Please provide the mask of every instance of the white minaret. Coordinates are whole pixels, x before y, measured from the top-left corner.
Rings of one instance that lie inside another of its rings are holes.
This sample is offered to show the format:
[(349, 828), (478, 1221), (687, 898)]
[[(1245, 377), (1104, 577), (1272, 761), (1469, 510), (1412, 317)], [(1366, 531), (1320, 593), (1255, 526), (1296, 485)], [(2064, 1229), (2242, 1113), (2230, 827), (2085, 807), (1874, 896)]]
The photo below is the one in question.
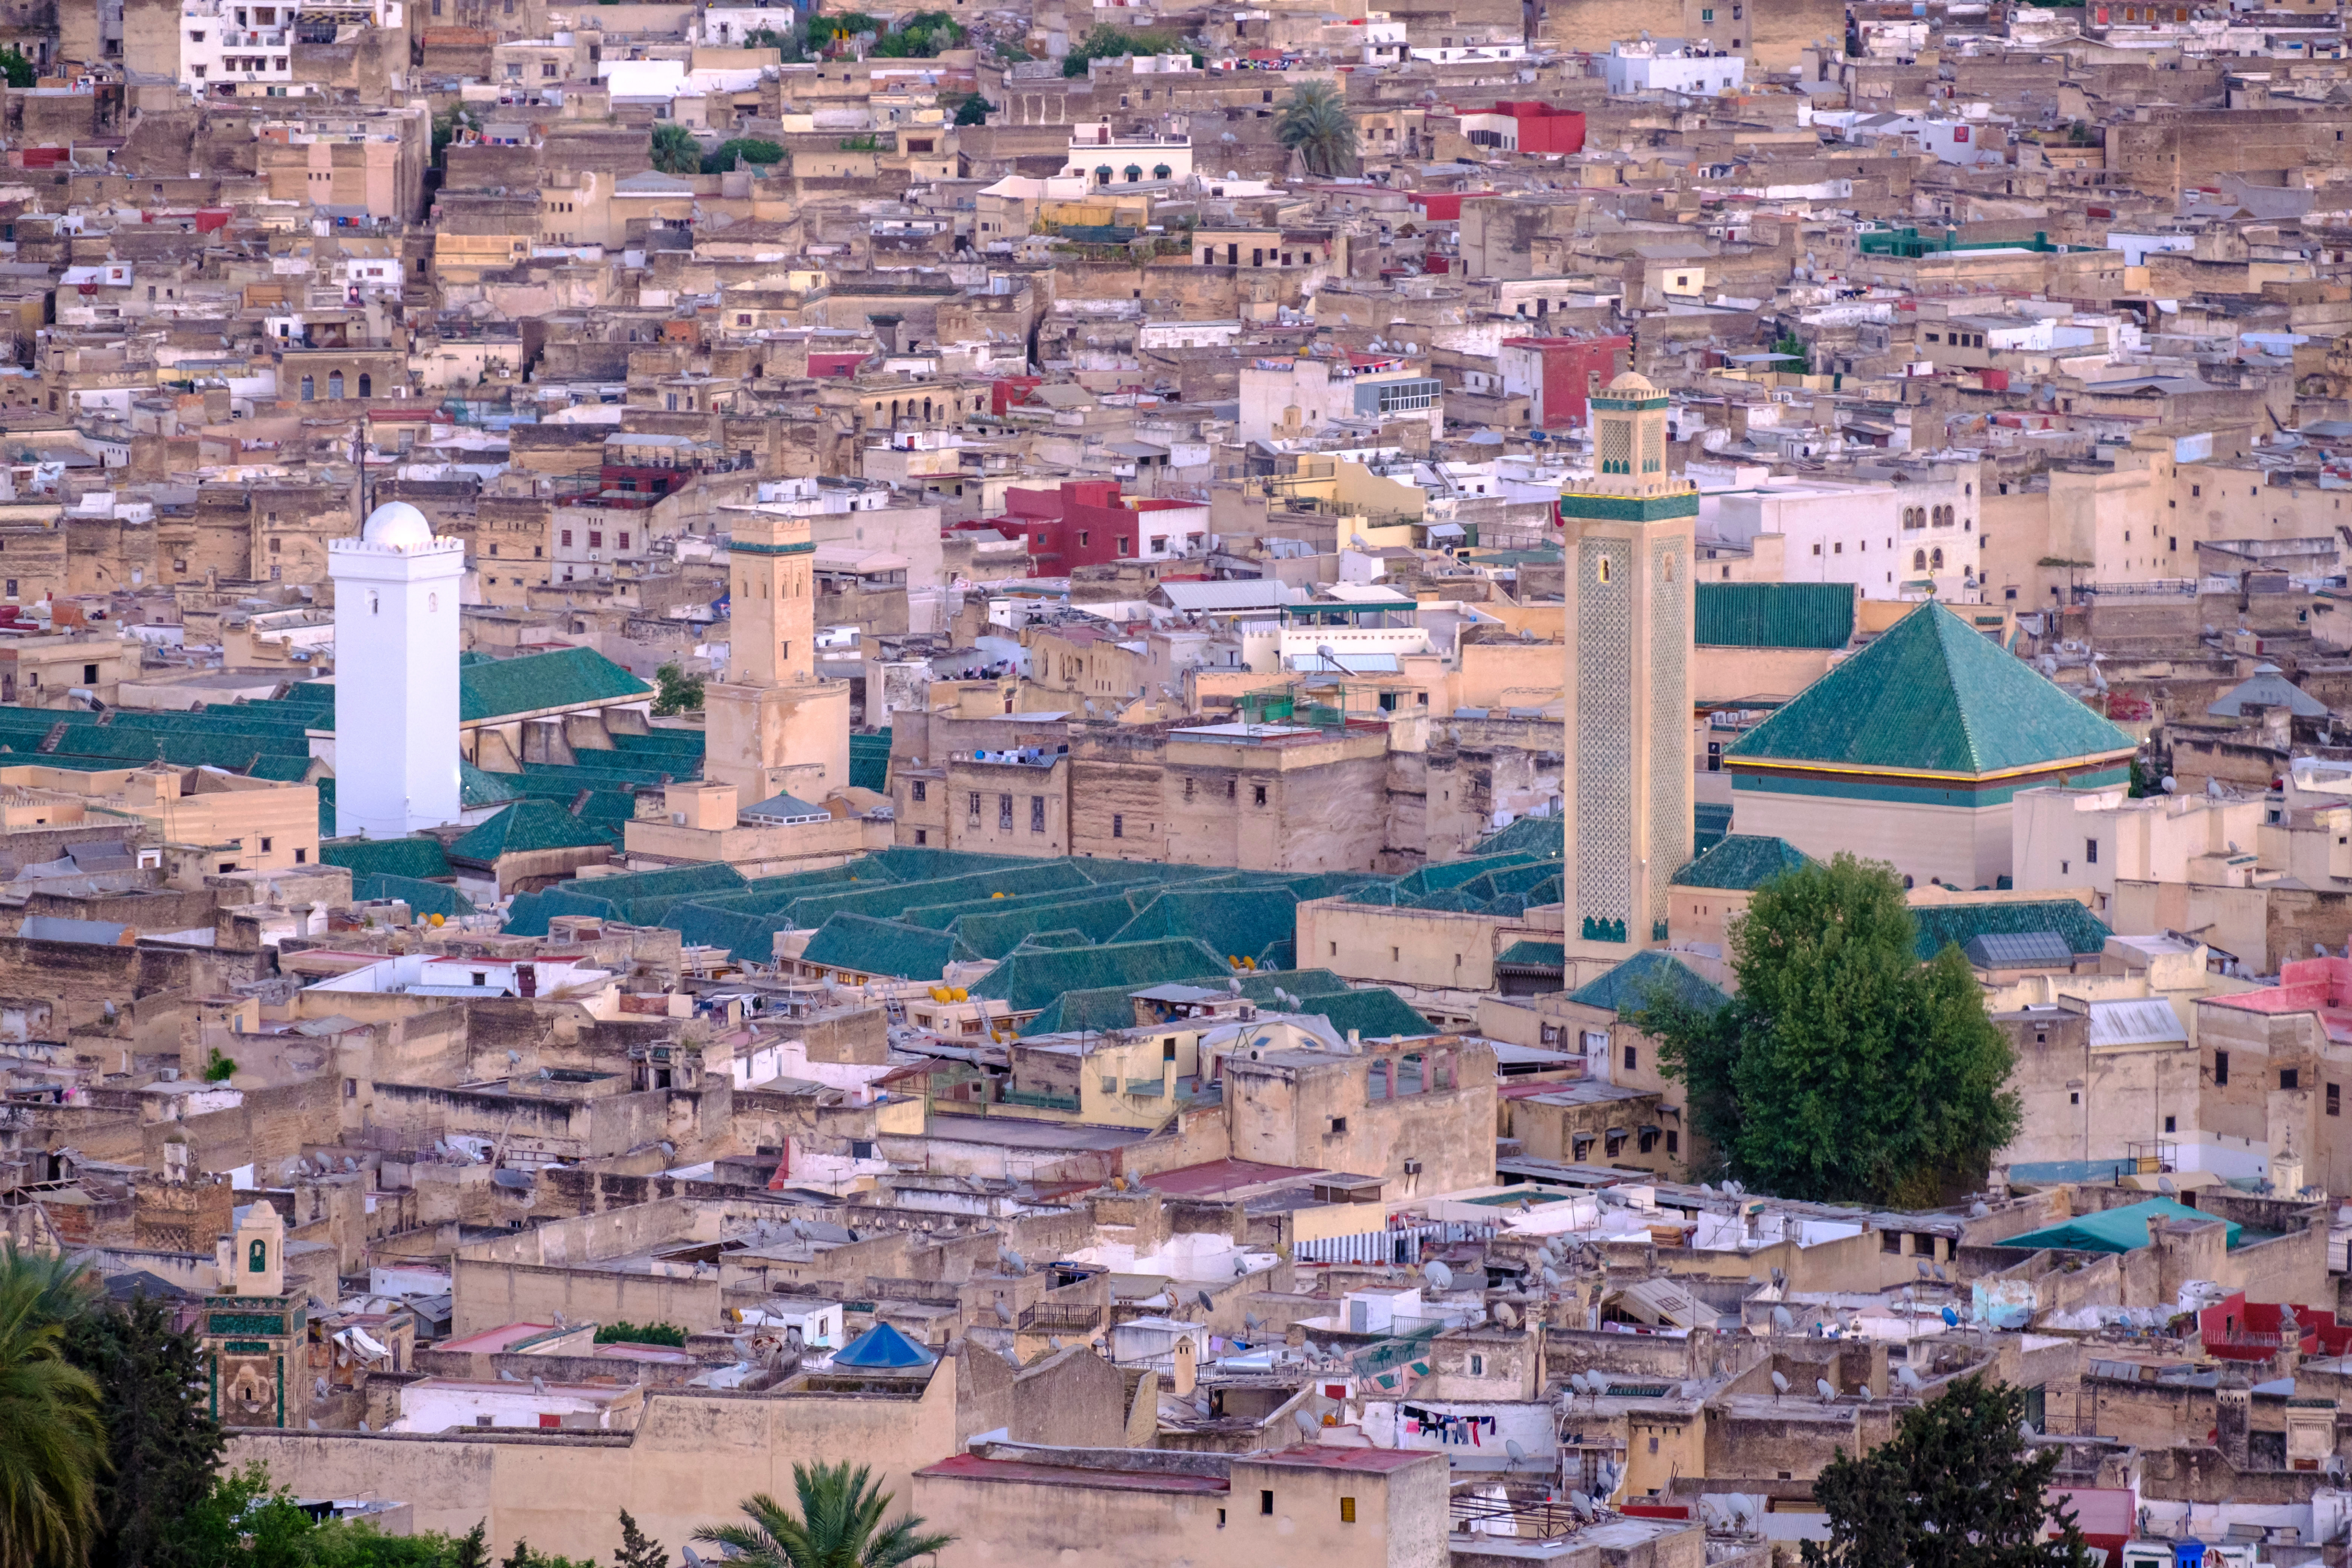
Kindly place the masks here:
[(425, 515), (406, 503), (390, 501), (370, 514), (359, 538), (330, 541), (329, 568), (336, 591), (336, 831), (339, 836), (396, 837), (456, 821), (459, 814), (459, 585), (464, 568), (463, 541), (436, 539)]

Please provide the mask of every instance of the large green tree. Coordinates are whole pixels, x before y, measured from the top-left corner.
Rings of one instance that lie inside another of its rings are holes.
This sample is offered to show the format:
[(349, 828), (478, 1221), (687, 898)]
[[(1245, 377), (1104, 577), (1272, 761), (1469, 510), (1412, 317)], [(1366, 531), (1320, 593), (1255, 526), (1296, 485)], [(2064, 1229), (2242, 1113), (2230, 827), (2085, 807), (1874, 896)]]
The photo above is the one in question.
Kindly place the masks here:
[(1980, 988), (1957, 947), (1920, 963), (1916, 924), (1892, 868), (1843, 854), (1766, 882), (1731, 936), (1738, 996), (1712, 1009), (1660, 992), (1633, 1015), (1636, 1024), (1661, 1041), (1661, 1070), (1686, 1082), (1694, 1123), (1730, 1174), (1780, 1197), (1920, 1206), (1980, 1181), (1992, 1155), (2011, 1139), (2019, 1124), (2019, 1098), (2007, 1089), (2014, 1055), (1986, 1011)]
[(57, 1258), (17, 1249), (12, 1243), (0, 1250), (0, 1568), (76, 1568), (86, 1561), (99, 1523), (98, 1486), (106, 1460), (106, 1435), (100, 1417), (100, 1389), (90, 1375), (65, 1357), (66, 1325), (89, 1309), (93, 1288), (81, 1269)]
[(767, 1494), (756, 1494), (740, 1505), (751, 1524), (704, 1527), (695, 1532), (695, 1540), (734, 1549), (736, 1568), (892, 1568), (940, 1552), (954, 1541), (952, 1534), (923, 1532), (924, 1520), (907, 1512), (885, 1526), (884, 1517), (893, 1498), (871, 1481), (869, 1467), (841, 1464), (793, 1467), (799, 1510), (797, 1515)]
[(91, 1556), (93, 1568), (200, 1568), (204, 1558), (184, 1523), (213, 1490), (224, 1437), (205, 1404), (203, 1359), (193, 1333), (175, 1331), (164, 1304), (141, 1294), (124, 1306), (85, 1312), (68, 1321), (64, 1343), (67, 1358), (93, 1377), (100, 1387), (110, 1467), (98, 1490), (100, 1529)]
[(1836, 1456), (1814, 1483), (1814, 1497), (1827, 1512), (1832, 1539), (1801, 1543), (1804, 1568), (2087, 1568), (2092, 1560), (2072, 1511), (2051, 1509), (2045, 1496), (2063, 1450), (2056, 1444), (2037, 1448), (2022, 1440), (2025, 1392), (1971, 1375), (1904, 1416), (1894, 1438), (1862, 1457)]
[(1353, 118), (1338, 89), (1327, 82), (1305, 81), (1294, 89), (1276, 121), (1276, 136), (1282, 145), (1300, 154), (1309, 175), (1328, 176), (1350, 172), (1357, 155), (1357, 132)]

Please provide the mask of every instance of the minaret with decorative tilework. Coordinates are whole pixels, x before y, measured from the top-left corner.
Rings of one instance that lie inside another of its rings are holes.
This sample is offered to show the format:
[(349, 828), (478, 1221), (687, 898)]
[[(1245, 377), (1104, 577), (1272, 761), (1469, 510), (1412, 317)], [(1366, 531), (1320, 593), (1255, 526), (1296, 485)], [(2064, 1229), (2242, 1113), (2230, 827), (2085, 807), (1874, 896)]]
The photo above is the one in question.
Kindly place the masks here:
[(1563, 753), (1565, 939), (1591, 957), (1633, 951), (1664, 939), (1669, 880), (1691, 858), (1693, 840), (1692, 573), (1697, 488), (1666, 472), (1666, 395), (1639, 375), (1627, 372), (1591, 400), (1596, 471), (1591, 480), (1572, 480), (1558, 502), (1566, 553), (1566, 720)]

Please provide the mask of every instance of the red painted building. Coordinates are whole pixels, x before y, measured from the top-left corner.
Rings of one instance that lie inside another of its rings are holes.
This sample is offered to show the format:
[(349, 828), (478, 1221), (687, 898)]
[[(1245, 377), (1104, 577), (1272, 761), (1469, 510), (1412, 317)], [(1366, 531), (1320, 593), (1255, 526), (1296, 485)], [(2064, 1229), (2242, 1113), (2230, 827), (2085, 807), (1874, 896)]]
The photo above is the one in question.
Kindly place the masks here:
[(960, 529), (988, 528), (1004, 537), (1024, 538), (1030, 557), (1032, 577), (1063, 577), (1077, 568), (1129, 559), (1180, 558), (1201, 542), (1207, 528), (1207, 507), (1197, 503), (1147, 497), (1123, 497), (1117, 480), (1063, 481), (1055, 489), (1007, 489), (1005, 516), (956, 526)]
[[(1485, 113), (1507, 118), (1516, 123), (1516, 151), (1521, 153), (1575, 153), (1582, 152), (1586, 135), (1586, 114), (1538, 101), (1499, 101)], [(1470, 126), (1477, 111), (1465, 117), (1465, 130)]]
[(1632, 340), (1628, 335), (1618, 334), (1584, 337), (1525, 337), (1502, 340), (1496, 359), (1506, 395), (1525, 394), (1530, 399), (1530, 420), (1538, 430), (1565, 428), (1587, 423), (1589, 395), (1631, 367)]

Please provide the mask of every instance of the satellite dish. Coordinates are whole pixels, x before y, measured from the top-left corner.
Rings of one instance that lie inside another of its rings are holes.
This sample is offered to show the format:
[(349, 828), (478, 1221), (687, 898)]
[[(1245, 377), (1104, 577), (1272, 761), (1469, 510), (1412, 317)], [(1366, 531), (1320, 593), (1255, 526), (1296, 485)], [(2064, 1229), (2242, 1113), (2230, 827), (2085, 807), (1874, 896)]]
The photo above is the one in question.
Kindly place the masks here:
[(1319, 1424), (1314, 1416), (1303, 1409), (1293, 1412), (1293, 1420), (1304, 1436), (1311, 1439), (1319, 1429)]
[(2021, 1439), (2031, 1444), (2039, 1435), (2030, 1421), (2021, 1420), (2019, 1428)]
[(1941, 1310), (1941, 1317), (1948, 1327), (1958, 1327), (1960, 1320), (1955, 1309), (1947, 1304)]
[(1432, 1259), (1423, 1265), (1423, 1273), (1431, 1286), (1437, 1291), (1444, 1291), (1452, 1288), (1453, 1279), (1450, 1269), (1443, 1261)]
[(1777, 1394), (1785, 1394), (1790, 1385), (1788, 1378), (1781, 1373), (1776, 1370), (1770, 1374), (1770, 1380)]
[(1526, 1453), (1521, 1444), (1515, 1439), (1506, 1439), (1506, 1448), (1513, 1466), (1526, 1458)]
[(1873, 1391), (1869, 1385), (1864, 1384), (1858, 1387), (1858, 1396), (1863, 1403), (1870, 1403), (1874, 1397)]
[(1930, 1266), (1928, 1262), (1923, 1260), (1916, 1262), (1916, 1266), (1918, 1276), (1923, 1280), (1930, 1278)]
[(1596, 1511), (1596, 1505), (1593, 1500), (1587, 1494), (1580, 1491), (1570, 1493), (1570, 1502), (1581, 1512), (1591, 1513)]
[(1906, 1389), (1916, 1391), (1923, 1386), (1921, 1378), (1912, 1367), (1906, 1365), (1896, 1369), (1897, 1379)]
[(1794, 1329), (1794, 1319), (1785, 1307), (1776, 1304), (1771, 1308), (1771, 1320), (1775, 1327), (1783, 1331), (1790, 1331)]
[(2177, 1196), (2179, 1186), (2169, 1176), (2159, 1176), (2157, 1183), (2158, 1193), (2168, 1197)]
[(1826, 1378), (1816, 1378), (1816, 1392), (1824, 1402), (1833, 1402), (1837, 1396), (1835, 1388)]

